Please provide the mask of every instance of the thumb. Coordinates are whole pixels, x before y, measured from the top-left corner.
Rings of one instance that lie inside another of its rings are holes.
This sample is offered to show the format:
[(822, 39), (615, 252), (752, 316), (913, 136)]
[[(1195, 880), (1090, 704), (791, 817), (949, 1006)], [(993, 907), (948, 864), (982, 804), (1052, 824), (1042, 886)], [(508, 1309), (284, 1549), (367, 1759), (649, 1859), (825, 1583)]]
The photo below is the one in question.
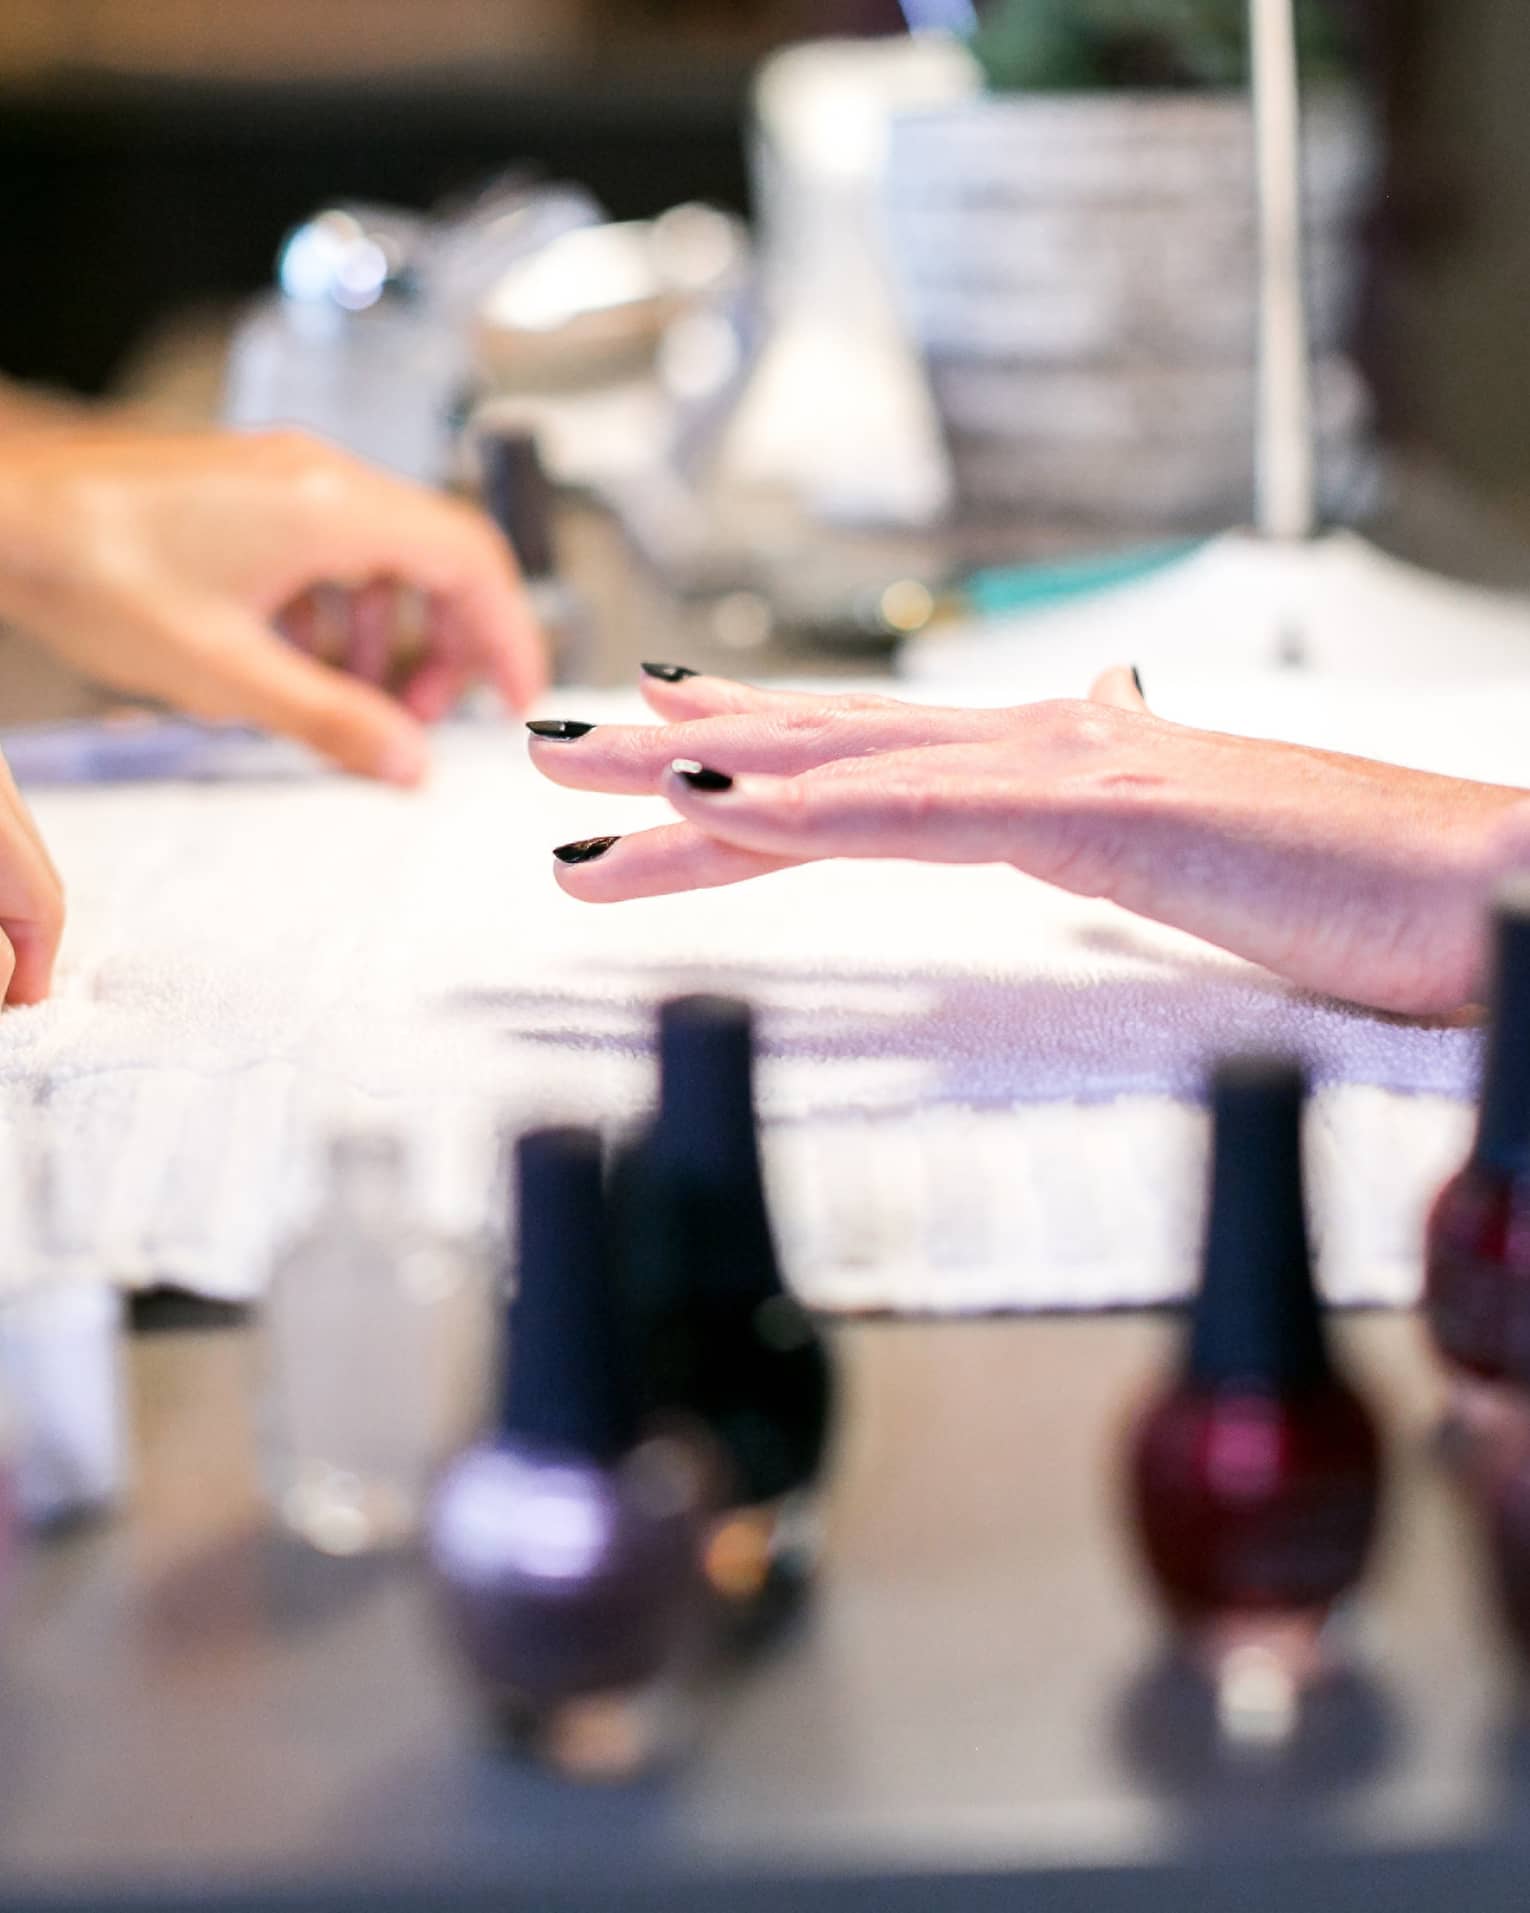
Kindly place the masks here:
[(1089, 700), (1119, 708), (1143, 712), (1148, 710), (1139, 675), (1134, 666), (1113, 666), (1096, 679), (1089, 692)]
[(166, 681), (153, 688), (168, 701), (201, 718), (244, 721), (299, 741), (352, 773), (407, 787), (419, 784), (429, 765), (424, 731), (398, 703), (376, 688), (307, 657), (280, 638), (256, 616), (222, 600), (176, 609), (162, 634)]

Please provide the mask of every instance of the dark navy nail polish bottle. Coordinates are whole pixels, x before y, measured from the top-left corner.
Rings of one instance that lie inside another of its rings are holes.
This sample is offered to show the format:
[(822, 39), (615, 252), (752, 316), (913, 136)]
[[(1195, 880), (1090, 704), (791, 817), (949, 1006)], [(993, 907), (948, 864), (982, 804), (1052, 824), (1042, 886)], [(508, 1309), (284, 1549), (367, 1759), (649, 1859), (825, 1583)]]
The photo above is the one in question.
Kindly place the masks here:
[(458, 1643), (495, 1719), (514, 1740), (562, 1771), (584, 1777), (627, 1774), (667, 1751), (677, 1689), (699, 1620), (700, 1472), (684, 1443), (640, 1440), (630, 1341), (622, 1325), (610, 1273), (600, 1144), (591, 1131), (544, 1130), (522, 1137), (517, 1153), (519, 1255), (499, 1424), (491, 1439), (466, 1451), (445, 1471), (432, 1503), (429, 1556)]
[(747, 1004), (728, 998), (695, 995), (666, 1003), (660, 1013), (660, 1104), (655, 1119), (624, 1157), (617, 1176), (620, 1255), (650, 1412), (703, 1427), (722, 1461), (719, 1506), (703, 1555), (707, 1578), (716, 1591), (743, 1608), (790, 1592), (803, 1581), (816, 1551), (815, 1496), (832, 1427), (834, 1388), (829, 1352), (812, 1317), (792, 1296), (782, 1279), (763, 1180), (754, 1095), (753, 1021)]

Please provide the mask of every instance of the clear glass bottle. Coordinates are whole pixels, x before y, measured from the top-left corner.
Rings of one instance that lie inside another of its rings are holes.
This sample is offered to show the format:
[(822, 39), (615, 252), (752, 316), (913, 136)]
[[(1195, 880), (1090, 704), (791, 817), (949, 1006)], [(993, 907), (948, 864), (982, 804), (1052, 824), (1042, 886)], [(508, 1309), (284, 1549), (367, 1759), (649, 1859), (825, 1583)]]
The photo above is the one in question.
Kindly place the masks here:
[(395, 1545), (413, 1537), (435, 1469), (478, 1431), (486, 1407), (492, 1368), (491, 1275), (484, 1244), (432, 1232), (422, 1225), (410, 1202), (407, 1154), (395, 1136), (345, 1135), (329, 1145), (327, 1191), (315, 1216), (277, 1258), (264, 1311), (262, 1412), (265, 1471), (272, 1505), (284, 1526), (324, 1553), (347, 1555)]

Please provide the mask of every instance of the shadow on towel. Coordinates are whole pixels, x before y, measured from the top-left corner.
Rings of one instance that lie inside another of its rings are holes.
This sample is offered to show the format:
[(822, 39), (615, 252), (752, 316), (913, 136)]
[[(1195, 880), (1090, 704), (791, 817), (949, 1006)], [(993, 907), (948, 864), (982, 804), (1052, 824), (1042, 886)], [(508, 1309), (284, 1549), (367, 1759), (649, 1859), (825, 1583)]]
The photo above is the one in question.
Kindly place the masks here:
[(1301, 1056), (1317, 1085), (1361, 1084), (1399, 1092), (1468, 1097), (1476, 1081), (1477, 1031), (1450, 1020), (1402, 1018), (1299, 992), (1252, 965), (1170, 958), (1154, 951), (1157, 974), (1102, 977), (990, 976), (959, 969), (890, 970), (726, 963), (599, 966), (555, 989), (474, 988), (455, 993), (444, 1006), (456, 1014), (481, 1018), (504, 1040), (532, 1046), (642, 1054), (651, 1049), (654, 1004), (667, 995), (698, 989), (744, 995), (760, 1005), (765, 1052), (776, 1059), (827, 1064), (897, 1062), (928, 1067), (921, 1096), (975, 1106), (1063, 1100), (1083, 1102), (1154, 1093), (1197, 1099), (1212, 1061), (1223, 1054), (1269, 1049)]

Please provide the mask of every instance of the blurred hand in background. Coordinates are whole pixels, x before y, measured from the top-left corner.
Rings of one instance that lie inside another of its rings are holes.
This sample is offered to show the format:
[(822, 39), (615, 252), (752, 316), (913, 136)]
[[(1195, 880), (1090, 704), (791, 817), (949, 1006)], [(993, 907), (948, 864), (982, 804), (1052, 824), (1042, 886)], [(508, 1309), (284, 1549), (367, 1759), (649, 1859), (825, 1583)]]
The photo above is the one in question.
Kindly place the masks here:
[(301, 434), (169, 433), (123, 421), (94, 425), (80, 415), (0, 438), (0, 614), (101, 685), (162, 701), (199, 718), (248, 722), (298, 739), (350, 771), (409, 787), (422, 779), (429, 763), (424, 727), (444, 715), (469, 685), (486, 680), (514, 710), (530, 704), (545, 683), (543, 646), (511, 556), (493, 524), (470, 507), (403, 483)]

